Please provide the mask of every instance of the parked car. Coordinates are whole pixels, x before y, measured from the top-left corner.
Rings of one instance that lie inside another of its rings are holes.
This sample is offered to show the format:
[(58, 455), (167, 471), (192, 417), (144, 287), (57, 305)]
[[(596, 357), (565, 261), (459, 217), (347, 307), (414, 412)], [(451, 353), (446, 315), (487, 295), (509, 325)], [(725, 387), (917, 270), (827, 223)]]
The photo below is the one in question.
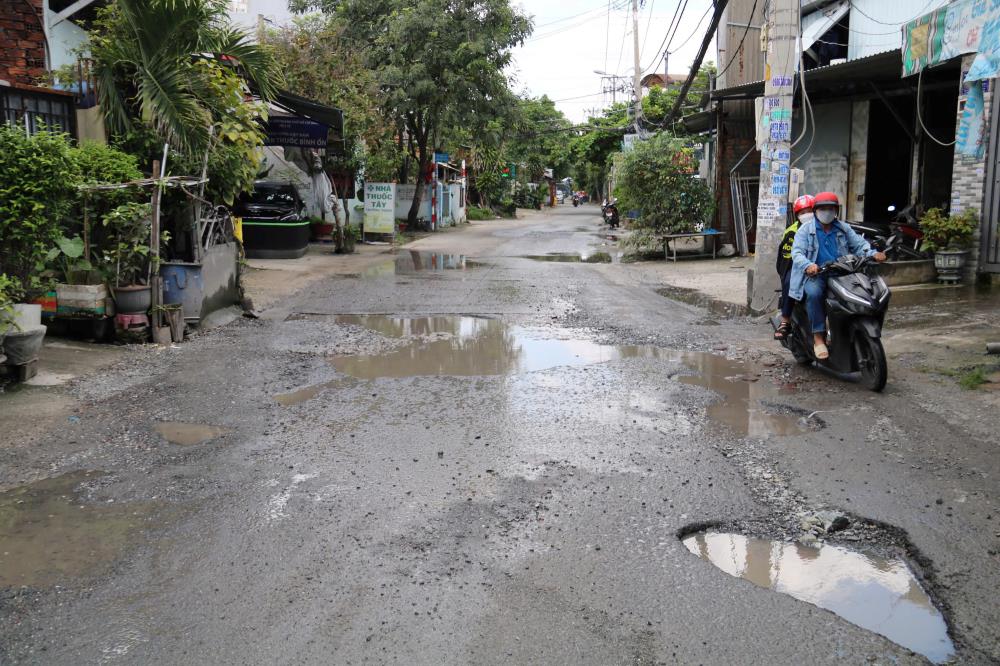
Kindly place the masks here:
[(559, 205), (565, 203), (566, 197), (566, 192), (560, 189), (556, 189), (556, 201)]
[(310, 222), (305, 204), (295, 186), (288, 182), (260, 180), (255, 182), (253, 191), (240, 196), (233, 208), (234, 215), (242, 218), (244, 250), (249, 258), (299, 258), (307, 252), (310, 235)]

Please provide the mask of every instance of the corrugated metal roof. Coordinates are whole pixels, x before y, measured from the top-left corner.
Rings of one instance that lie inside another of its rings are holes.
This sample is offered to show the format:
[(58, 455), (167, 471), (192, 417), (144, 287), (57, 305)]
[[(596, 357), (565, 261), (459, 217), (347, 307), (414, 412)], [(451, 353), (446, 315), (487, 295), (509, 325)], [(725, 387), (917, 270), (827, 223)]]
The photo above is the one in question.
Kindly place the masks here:
[[(901, 51), (897, 49), (842, 63), (820, 67), (805, 71), (806, 88), (811, 90), (811, 85), (821, 85), (832, 82), (841, 81), (864, 83), (901, 79), (902, 66)], [(764, 94), (764, 81), (760, 80), (738, 86), (712, 91), (711, 99), (753, 98)]]

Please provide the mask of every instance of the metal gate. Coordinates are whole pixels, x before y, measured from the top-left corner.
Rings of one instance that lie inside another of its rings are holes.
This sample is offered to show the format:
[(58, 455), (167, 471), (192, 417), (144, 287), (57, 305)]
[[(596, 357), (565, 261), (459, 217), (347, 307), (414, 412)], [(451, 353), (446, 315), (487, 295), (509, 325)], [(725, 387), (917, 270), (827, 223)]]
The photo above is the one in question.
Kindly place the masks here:
[(983, 221), (979, 270), (985, 272), (1000, 273), (1000, 166), (997, 161), (1000, 157), (1000, 103), (995, 99), (991, 105), (991, 116), (986, 160), (987, 168), (986, 180), (984, 184)]

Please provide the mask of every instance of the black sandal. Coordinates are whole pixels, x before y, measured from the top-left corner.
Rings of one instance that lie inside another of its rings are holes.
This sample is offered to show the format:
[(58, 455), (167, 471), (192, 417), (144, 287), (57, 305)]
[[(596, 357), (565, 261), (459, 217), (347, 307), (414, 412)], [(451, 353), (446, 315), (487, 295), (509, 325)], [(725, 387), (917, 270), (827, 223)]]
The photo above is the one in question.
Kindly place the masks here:
[(779, 341), (787, 339), (788, 335), (790, 332), (790, 322), (781, 322), (776, 330), (774, 334), (774, 339)]

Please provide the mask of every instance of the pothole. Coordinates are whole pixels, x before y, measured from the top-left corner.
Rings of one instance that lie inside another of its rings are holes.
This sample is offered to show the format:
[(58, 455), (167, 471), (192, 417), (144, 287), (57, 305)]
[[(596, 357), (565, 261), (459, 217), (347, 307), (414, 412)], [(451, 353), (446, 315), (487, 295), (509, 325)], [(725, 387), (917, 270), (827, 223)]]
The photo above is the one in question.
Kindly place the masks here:
[(0, 494), (0, 587), (24, 586), (42, 587), (96, 571), (111, 564), (130, 542), (154, 509), (151, 503), (144, 504), (85, 501), (89, 485), (98, 481), (106, 474), (94, 471), (78, 471), (15, 488)]
[(472, 270), (481, 266), (482, 264), (469, 260), (466, 255), (449, 253), (409, 250), (398, 253), (394, 259), (373, 266), (363, 272), (360, 276), (368, 278), (397, 275), (408, 275), (429, 272)]
[(713, 299), (694, 289), (670, 286), (666, 286), (656, 289), (656, 293), (667, 298), (700, 307), (705, 309), (711, 314), (725, 318), (734, 318), (746, 316), (751, 313), (746, 305)]
[[(559, 367), (573, 367), (626, 359), (655, 359), (685, 365), (695, 372), (679, 372), (674, 377), (684, 383), (703, 387), (721, 394), (724, 398), (708, 407), (708, 417), (739, 435), (767, 436), (804, 433), (813, 425), (798, 415), (766, 407), (761, 400), (778, 395), (778, 388), (754, 375), (743, 363), (707, 353), (674, 351), (652, 346), (626, 345), (603, 345), (587, 339), (570, 337), (546, 337), (539, 331), (506, 324), (500, 320), (466, 316), (398, 317), (369, 315), (337, 316), (337, 323), (365, 327), (387, 337), (408, 339), (408, 344), (385, 353), (366, 355), (342, 355), (330, 357), (330, 362), (339, 372), (360, 379), (396, 378), (420, 376), (489, 376), (528, 373)], [(322, 387), (312, 387), (277, 399), (296, 401), (313, 397)]]
[(830, 544), (808, 545), (796, 542), (749, 537), (741, 534), (708, 531), (687, 535), (682, 541), (690, 552), (735, 577), (747, 580), (760, 587), (780, 592), (831, 611), (851, 623), (879, 634), (897, 644), (920, 654), (935, 663), (947, 661), (955, 652), (944, 618), (904, 560), (873, 555)]
[(185, 422), (158, 422), (154, 427), (157, 433), (170, 443), (183, 446), (192, 446), (208, 442), (230, 432), (225, 428), (211, 425)]

